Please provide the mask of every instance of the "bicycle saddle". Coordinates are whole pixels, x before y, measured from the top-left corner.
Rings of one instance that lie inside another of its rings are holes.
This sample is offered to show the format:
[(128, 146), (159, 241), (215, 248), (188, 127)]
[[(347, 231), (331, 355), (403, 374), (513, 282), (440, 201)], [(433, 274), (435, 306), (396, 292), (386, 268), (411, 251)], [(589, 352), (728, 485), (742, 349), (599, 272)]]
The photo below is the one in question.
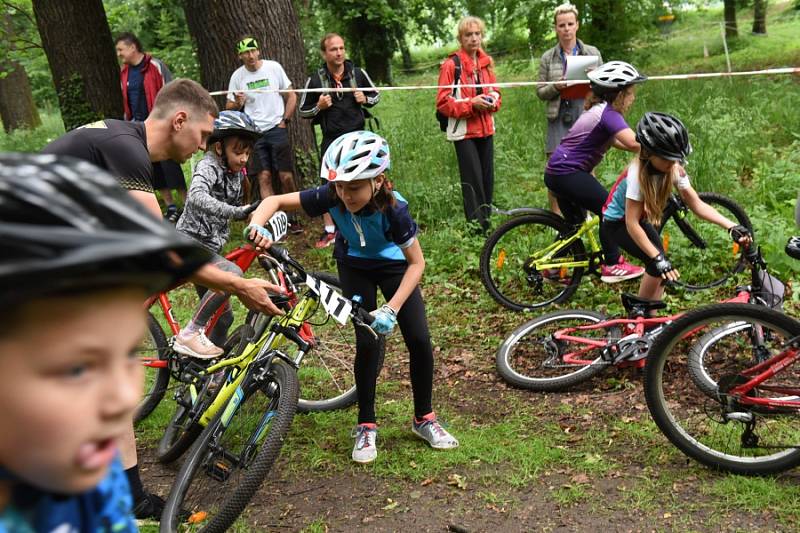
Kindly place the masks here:
[(662, 309), (666, 308), (666, 303), (661, 300), (651, 300), (643, 298), (627, 293), (623, 293), (621, 297), (623, 305), (627, 312), (629, 313), (634, 310), (639, 310), (646, 311)]
[(785, 247), (785, 252), (791, 257), (796, 259), (800, 259), (800, 236), (792, 236), (788, 241)]

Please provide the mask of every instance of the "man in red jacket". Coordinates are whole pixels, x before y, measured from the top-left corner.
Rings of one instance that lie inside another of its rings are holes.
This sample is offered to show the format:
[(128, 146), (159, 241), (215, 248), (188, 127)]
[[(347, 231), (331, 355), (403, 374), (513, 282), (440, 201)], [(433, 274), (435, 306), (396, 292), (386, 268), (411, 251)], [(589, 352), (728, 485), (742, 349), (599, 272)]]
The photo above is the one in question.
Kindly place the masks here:
[[(115, 42), (117, 55), (123, 64), (120, 75), (125, 120), (134, 121), (144, 121), (151, 111), (157, 94), (164, 85), (172, 80), (172, 74), (163, 62), (143, 52), (143, 45), (133, 33), (125, 32), (118, 35)], [(175, 224), (179, 215), (172, 193), (172, 189), (176, 189), (186, 204), (186, 183), (180, 165), (173, 161), (163, 161), (153, 164), (154, 174), (153, 187), (159, 191), (167, 206), (165, 217)]]

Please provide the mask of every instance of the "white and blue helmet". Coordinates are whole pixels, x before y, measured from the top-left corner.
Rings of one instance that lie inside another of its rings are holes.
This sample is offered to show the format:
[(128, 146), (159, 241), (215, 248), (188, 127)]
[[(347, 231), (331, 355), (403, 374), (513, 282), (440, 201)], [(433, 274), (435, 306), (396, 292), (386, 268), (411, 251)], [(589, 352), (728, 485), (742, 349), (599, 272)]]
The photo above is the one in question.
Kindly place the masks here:
[(323, 157), (321, 168), (320, 177), (330, 182), (347, 182), (357, 180), (374, 178), (390, 168), (390, 153), (387, 141), (379, 135), (369, 131), (356, 131), (339, 136), (328, 148)]

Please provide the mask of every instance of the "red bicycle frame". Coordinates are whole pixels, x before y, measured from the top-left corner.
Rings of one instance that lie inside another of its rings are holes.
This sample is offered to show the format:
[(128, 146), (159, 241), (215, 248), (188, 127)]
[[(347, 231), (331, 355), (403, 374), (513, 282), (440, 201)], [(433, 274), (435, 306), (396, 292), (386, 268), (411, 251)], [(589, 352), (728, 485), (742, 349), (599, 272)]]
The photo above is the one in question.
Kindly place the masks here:
[[(622, 327), (625, 336), (634, 334), (640, 337), (644, 335), (646, 326), (653, 326), (673, 321), (684, 313), (679, 313), (674, 315), (659, 317), (620, 318), (602, 321), (594, 324), (565, 328), (557, 331), (552, 335), (555, 339), (584, 345), (587, 347), (562, 355), (564, 363), (579, 365), (589, 365), (594, 362), (580, 357), (594, 348), (602, 348), (608, 345), (608, 341), (571, 335), (575, 332), (593, 330), (618, 326)], [(748, 303), (750, 299), (750, 291), (741, 291), (734, 297), (721, 303)], [(640, 359), (636, 361), (624, 361), (617, 364), (621, 367), (628, 366), (644, 367), (646, 359)], [(693, 335), (698, 329), (686, 333), (685, 338)]]
[[(168, 296), (168, 292), (182, 285), (176, 285), (163, 292), (152, 296), (145, 301), (145, 308), (149, 309), (158, 303), (174, 336), (180, 332), (181, 326), (174, 316), (171, 303)], [(245, 273), (259, 254), (251, 244), (245, 244), (228, 253), (224, 258), (234, 263)], [(141, 357), (140, 361), (145, 366), (153, 368), (166, 368), (168, 362), (163, 358)], [(277, 275), (280, 286), (286, 290), (289, 298), (289, 305), (293, 306), (297, 301), (297, 297), (293, 292), (289, 293), (283, 271), (278, 270)], [(307, 342), (312, 343), (314, 336), (310, 323), (305, 322), (298, 333)], [(224, 306), (221, 306), (212, 316), (205, 328), (206, 333), (210, 332), (224, 312)]]

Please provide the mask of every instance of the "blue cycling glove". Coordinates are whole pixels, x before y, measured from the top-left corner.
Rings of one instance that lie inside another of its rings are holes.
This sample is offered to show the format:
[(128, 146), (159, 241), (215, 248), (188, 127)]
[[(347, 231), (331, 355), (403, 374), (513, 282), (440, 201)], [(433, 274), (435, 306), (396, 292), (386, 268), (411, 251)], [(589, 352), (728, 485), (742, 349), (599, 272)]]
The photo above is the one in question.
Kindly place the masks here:
[(369, 326), (377, 333), (383, 335), (387, 335), (392, 332), (397, 322), (395, 310), (385, 304), (378, 309), (370, 313), (374, 320)]
[(257, 233), (264, 237), (268, 238), (269, 240), (273, 240), (273, 236), (271, 232), (266, 228), (262, 226), (254, 224), (250, 224), (244, 229), (243, 233), (243, 237), (248, 241), (250, 241), (250, 236), (251, 230), (255, 229)]

